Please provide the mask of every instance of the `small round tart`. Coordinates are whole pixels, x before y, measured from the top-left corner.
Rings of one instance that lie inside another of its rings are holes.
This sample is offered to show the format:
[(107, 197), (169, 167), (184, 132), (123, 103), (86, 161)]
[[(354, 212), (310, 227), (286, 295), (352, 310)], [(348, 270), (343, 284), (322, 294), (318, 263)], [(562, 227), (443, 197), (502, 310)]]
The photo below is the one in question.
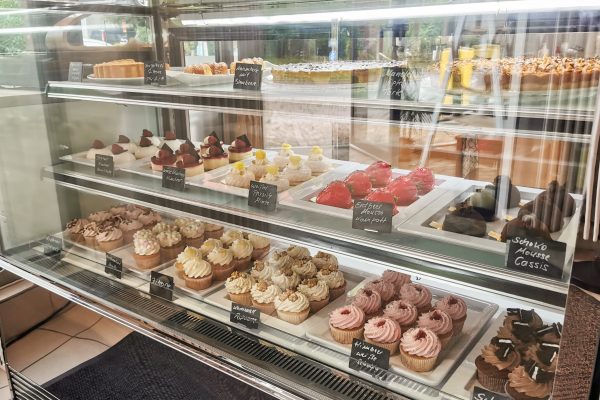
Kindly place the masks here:
[(277, 186), (277, 191), (280, 192), (286, 190), (290, 187), (290, 183), (288, 179), (279, 175), (279, 170), (277, 166), (271, 165), (266, 166), (266, 173), (260, 180), (260, 182), (269, 184)]
[(273, 160), (273, 164), (279, 168), (281, 170), (282, 170), (288, 165), (290, 156), (294, 155), (294, 152), (292, 150), (292, 146), (289, 144), (286, 143), (282, 144), (280, 152), (275, 156)]
[(312, 172), (313, 175), (319, 175), (330, 170), (332, 165), (330, 160), (323, 155), (323, 150), (318, 146), (313, 146), (307, 160), (305, 162)]
[(246, 168), (253, 173), (256, 179), (260, 180), (266, 173), (266, 168), (268, 164), (269, 166), (269, 161), (266, 156), (266, 152), (260, 149), (255, 151), (255, 159), (251, 161), (251, 164)]
[(256, 178), (253, 173), (247, 170), (243, 162), (239, 161), (232, 165), (229, 173), (223, 181), (224, 184), (237, 187), (248, 189), (250, 186), (250, 182)]
[(229, 162), (237, 162), (252, 156), (252, 146), (247, 136), (245, 134), (236, 138), (231, 144), (228, 149), (229, 153)]
[(289, 157), (289, 161), (288, 166), (284, 168), (282, 176), (289, 181), (290, 185), (294, 186), (306, 181), (312, 178), (312, 173), (310, 168), (305, 165), (301, 157), (297, 155), (293, 155)]

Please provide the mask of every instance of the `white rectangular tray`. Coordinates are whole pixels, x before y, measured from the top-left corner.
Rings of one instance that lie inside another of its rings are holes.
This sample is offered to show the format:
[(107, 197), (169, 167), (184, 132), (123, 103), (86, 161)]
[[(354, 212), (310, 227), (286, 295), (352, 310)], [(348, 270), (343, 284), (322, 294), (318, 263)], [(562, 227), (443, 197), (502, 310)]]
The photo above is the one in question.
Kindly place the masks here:
[(176, 80), (186, 85), (191, 86), (201, 86), (223, 84), (233, 83), (234, 76), (233, 74), (211, 75), (203, 75), (183, 72), (183, 68), (177, 67), (172, 67), (171, 69), (166, 71), (168, 77)]
[[(72, 154), (59, 157), (61, 160), (74, 163), (76, 164), (94, 167), (95, 165), (95, 159), (90, 160), (86, 158), (87, 151), (84, 151)], [(116, 164), (113, 169), (116, 171), (124, 167), (132, 164), (138, 161), (139, 160), (132, 161), (128, 163), (121, 164), (117, 166)]]
[(133, 246), (131, 244), (116, 250), (109, 252), (112, 254), (122, 259), (123, 269), (126, 269), (140, 276), (148, 278), (152, 270), (153, 271), (159, 271), (168, 267), (173, 264), (173, 260), (170, 260), (164, 263), (162, 263), (153, 268), (147, 269), (142, 269), (138, 268), (135, 262), (133, 255)]
[[(260, 318), (260, 323), (299, 337), (304, 337), (306, 332), (307, 327), (311, 320), (325, 312), (323, 309), (314, 314), (311, 313), (305, 321), (297, 325), (286, 322), (278, 318), (275, 312), (272, 316), (261, 313)], [(231, 309), (231, 300), (229, 300), (226, 289), (224, 288), (210, 295), (204, 299), (208, 303), (220, 307), (228, 311)], [(346, 291), (350, 290), (362, 281), (364, 277), (355, 273), (351, 270), (346, 269), (342, 269), (347, 283)], [(330, 306), (338, 307), (343, 305), (346, 297), (342, 295), (330, 303), (326, 308)]]
[(175, 292), (179, 292), (183, 296), (187, 296), (202, 300), (207, 296), (215, 291), (223, 288), (225, 281), (216, 281), (214, 280), (209, 288), (201, 290), (195, 290), (190, 288), (186, 286), (184, 279), (180, 278), (175, 267), (172, 261), (169, 267), (160, 272), (166, 275), (174, 277)]
[[(157, 179), (162, 179), (162, 172), (152, 170), (150, 158), (144, 158), (132, 163), (121, 167), (123, 171), (140, 175), (150, 177)], [(192, 186), (196, 186), (201, 187), (204, 180), (203, 174), (201, 174), (191, 177), (186, 177), (185, 182)]]
[[(64, 231), (52, 235), (63, 239), (63, 244), (64, 250), (70, 253), (74, 254), (78, 256), (104, 265), (106, 260), (106, 253), (100, 250), (90, 247), (84, 243), (76, 242), (71, 239), (69, 233)], [(124, 248), (130, 245), (125, 245), (120, 248)]]
[[(495, 304), (463, 296), (457, 295), (464, 299), (468, 308), (467, 317), (461, 334), (457, 337), (452, 339), (448, 347), (440, 353), (436, 367), (432, 371), (421, 373), (413, 371), (403, 365), (398, 354), (390, 357), (390, 369), (410, 379), (431, 386), (437, 386), (446, 378), (460, 358), (463, 353), (469, 349), (471, 344), (476, 338), (499, 307)], [(351, 344), (346, 345), (335, 341), (331, 336), (328, 319), (329, 314), (334, 308), (329, 305), (309, 320), (306, 329), (306, 336), (311, 340), (324, 346), (350, 356)], [(445, 290), (429, 286), (433, 298), (432, 302), (451, 293)], [(369, 278), (348, 294), (353, 294), (357, 289), (373, 278)]]

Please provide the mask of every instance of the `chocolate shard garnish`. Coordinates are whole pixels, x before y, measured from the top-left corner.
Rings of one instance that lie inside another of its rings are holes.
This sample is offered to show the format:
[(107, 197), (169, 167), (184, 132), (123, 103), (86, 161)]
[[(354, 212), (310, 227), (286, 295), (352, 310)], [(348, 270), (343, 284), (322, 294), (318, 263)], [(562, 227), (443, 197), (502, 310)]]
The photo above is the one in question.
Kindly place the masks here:
[(537, 351), (537, 355), (539, 359), (542, 363), (546, 365), (550, 365), (553, 361), (558, 353), (558, 349), (547, 347), (542, 347)]
[(492, 338), (491, 343), (498, 346), (503, 345), (510, 345), (514, 346), (513, 340), (505, 338), (500, 338), (496, 336)]
[(536, 331), (536, 335), (538, 336), (542, 336), (553, 331), (555, 327), (546, 325)]
[(96, 139), (96, 140), (93, 141), (92, 147), (95, 149), (101, 149), (105, 147), (104, 143), (101, 141)]
[(520, 310), (519, 308), (507, 308), (507, 314), (510, 315), (518, 315)]
[(169, 152), (171, 154), (173, 154), (173, 152), (171, 148), (165, 143), (161, 148), (161, 150), (165, 150)]
[(528, 322), (526, 323), (532, 322), (533, 318), (533, 310), (526, 310), (520, 309), (519, 312), (519, 317), (522, 322)]
[(513, 347), (512, 344), (501, 344), (495, 352), (495, 354), (500, 360), (505, 361), (508, 357), (511, 351), (513, 351)]
[(152, 145), (152, 144), (151, 140), (146, 137), (142, 137), (140, 140), (140, 147), (148, 147)]
[(520, 340), (526, 343), (532, 341), (534, 334), (534, 330), (527, 323), (518, 321), (513, 321), (513, 328), (512, 330), (514, 335)]
[(119, 135), (118, 138), (118, 143), (130, 143), (130, 140), (127, 136), (123, 135)]
[(246, 134), (240, 135), (242, 136), (237, 137), (237, 140), (239, 140), (243, 141), (246, 145), (246, 147), (251, 147), (251, 143), (248, 138)]
[(551, 382), (554, 378), (554, 374), (550, 372), (546, 371), (538, 365), (538, 364), (531, 360), (526, 365), (526, 369), (529, 374), (534, 381), (538, 383), (546, 383)]
[(561, 323), (553, 323), (552, 326), (555, 330), (556, 333), (558, 337), (562, 337), (562, 329), (563, 327)]

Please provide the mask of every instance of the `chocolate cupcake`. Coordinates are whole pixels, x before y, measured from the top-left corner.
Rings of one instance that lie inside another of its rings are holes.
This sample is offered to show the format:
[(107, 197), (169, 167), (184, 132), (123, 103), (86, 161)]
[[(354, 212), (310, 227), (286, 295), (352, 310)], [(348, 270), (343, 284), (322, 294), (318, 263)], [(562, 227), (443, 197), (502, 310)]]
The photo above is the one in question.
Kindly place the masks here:
[(554, 377), (553, 373), (546, 371), (540, 366), (533, 361), (529, 361), (524, 365), (516, 367), (508, 376), (508, 381), (505, 387), (506, 392), (513, 400), (545, 400), (549, 398), (551, 394)]
[(521, 363), (521, 356), (510, 339), (505, 339), (494, 337), (489, 344), (483, 347), (481, 354), (476, 358), (475, 363), (477, 370), (477, 378), (482, 386), (492, 391), (500, 393), (504, 393), (509, 373)]

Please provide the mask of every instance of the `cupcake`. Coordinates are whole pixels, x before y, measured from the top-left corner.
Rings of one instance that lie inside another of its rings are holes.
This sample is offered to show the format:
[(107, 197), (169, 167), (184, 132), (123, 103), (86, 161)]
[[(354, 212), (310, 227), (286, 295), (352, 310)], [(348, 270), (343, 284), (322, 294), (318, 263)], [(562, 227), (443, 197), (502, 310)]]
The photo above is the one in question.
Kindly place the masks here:
[(418, 314), (417, 308), (413, 304), (403, 300), (396, 300), (387, 304), (383, 312), (384, 316), (392, 319), (399, 323), (403, 332), (415, 326), (417, 320)]
[(416, 372), (424, 372), (431, 371), (434, 367), (441, 349), (441, 343), (437, 335), (427, 328), (411, 328), (403, 334), (399, 345), (401, 361), (406, 367)]
[(133, 254), (137, 267), (141, 269), (150, 269), (156, 267), (160, 264), (161, 257), (160, 256), (160, 244), (154, 235), (148, 230), (140, 230), (134, 234), (133, 243), (134, 254)]
[(229, 277), (225, 280), (225, 287), (231, 301), (242, 305), (251, 306), (252, 302), (251, 290), (254, 282), (250, 275), (244, 272), (233, 271)]
[(251, 291), (252, 302), (252, 306), (260, 310), (260, 312), (270, 315), (276, 310), (274, 304), (275, 298), (281, 294), (281, 291), (278, 286), (269, 281), (265, 280), (260, 280), (252, 286)]
[(266, 238), (266, 237), (254, 234), (248, 234), (248, 239), (252, 243), (253, 247), (252, 258), (253, 260), (257, 260), (261, 259), (267, 255), (270, 249), (270, 239)]
[(98, 224), (95, 222), (90, 222), (84, 226), (84, 229), (82, 235), (87, 246), (94, 249), (97, 247), (96, 236), (98, 235), (99, 229)]
[(329, 303), (329, 288), (326, 283), (315, 278), (305, 279), (298, 285), (298, 291), (304, 294), (308, 299), (310, 304), (310, 308), (311, 312), (315, 313), (320, 310), (324, 307)]
[(163, 231), (156, 235), (161, 247), (161, 261), (166, 262), (176, 258), (178, 254), (184, 250), (185, 243), (184, 242), (182, 236), (179, 232), (175, 231)]
[(125, 215), (126, 218), (132, 220), (137, 220), (138, 218), (145, 210), (144, 208), (134, 205), (128, 205), (127, 208)]
[(109, 212), (113, 215), (127, 216), (126, 215), (127, 209), (127, 205), (123, 204), (119, 204), (121, 205), (117, 205), (110, 207)]
[(411, 283), (411, 279), (410, 275), (406, 274), (396, 271), (387, 269), (383, 273), (381, 279), (387, 282), (392, 284), (395, 288), (396, 292), (398, 292), (404, 284)]
[(401, 335), (401, 329), (399, 324), (395, 321), (389, 318), (383, 317), (376, 317), (368, 320), (364, 327), (364, 336), (366, 341), (386, 349), (390, 352), (390, 355), (397, 353)]
[(191, 259), (198, 258), (202, 258), (202, 252), (198, 249), (194, 247), (186, 246), (184, 251), (178, 254), (174, 264), (174, 266), (178, 273), (181, 278), (184, 278), (183, 273), (184, 266), (185, 262)]
[(256, 280), (264, 280), (271, 281), (271, 276), (275, 273), (275, 269), (271, 266), (262, 261), (255, 261), (251, 269), (250, 273), (252, 277)]
[(223, 247), (227, 248), (232, 245), (233, 242), (238, 239), (243, 239), (243, 234), (240, 230), (230, 229), (223, 234), (220, 239), (223, 244)]
[(284, 169), (282, 173), (282, 177), (288, 180), (291, 186), (295, 186), (304, 182), (312, 178), (312, 172), (310, 168), (305, 165), (301, 157), (297, 155), (293, 155), (289, 157), (289, 163)]
[(125, 219), (119, 224), (119, 228), (123, 233), (124, 243), (127, 244), (132, 243), (134, 234), (143, 228), (143, 224), (137, 220)]
[(92, 222), (100, 223), (103, 222), (108, 219), (111, 218), (112, 214), (111, 213), (107, 211), (101, 210), (102, 211), (98, 211), (90, 213), (87, 219), (88, 220)]
[(134, 153), (135, 159), (150, 158), (155, 156), (159, 149), (156, 145), (154, 145), (150, 139), (146, 137), (142, 137), (140, 140), (139, 145)]
[(190, 223), (195, 222), (195, 221), (190, 218), (176, 218), (173, 222), (179, 229), (180, 231), (181, 229), (181, 228)]
[(541, 343), (531, 344), (528, 348), (523, 357), (525, 361), (532, 361), (538, 364), (546, 371), (555, 372), (558, 364), (559, 345), (554, 343), (543, 342)]
[(284, 290), (291, 289), (295, 289), (298, 285), (300, 283), (300, 279), (298, 275), (290, 268), (284, 268), (275, 271), (272, 276), (273, 283), (277, 285), (280, 289)]
[(382, 301), (380, 293), (376, 290), (366, 289), (362, 288), (355, 296), (352, 301), (352, 305), (361, 308), (365, 314), (367, 319), (375, 316), (379, 314), (382, 305), (381, 301)]
[(300, 246), (290, 245), (286, 250), (287, 254), (291, 257), (295, 259), (301, 259), (305, 258), (310, 257), (310, 252), (306, 247)]
[(106, 147), (104, 143), (98, 139), (94, 140), (92, 146), (88, 151), (86, 154), (86, 158), (89, 160), (95, 160), (95, 156), (96, 154), (107, 155), (111, 155), (110, 149)]
[(292, 150), (292, 146), (286, 143), (284, 143), (281, 147), (280, 152), (275, 156), (273, 160), (273, 164), (279, 168), (279, 170), (283, 170), (289, 163), (289, 157), (295, 153)]
[(427, 312), (430, 310), (432, 297), (430, 291), (425, 287), (419, 284), (411, 284), (413, 283), (403, 285), (400, 291), (400, 295), (401, 299), (411, 303), (416, 306), (419, 313)]
[(549, 398), (552, 392), (554, 374), (544, 370), (534, 363), (532, 362), (516, 367), (513, 371), (508, 374), (508, 381), (505, 387), (506, 392), (513, 400), (544, 400)]
[(248, 166), (248, 170), (253, 173), (256, 179), (259, 180), (266, 174), (266, 168), (269, 162), (266, 156), (266, 152), (263, 150), (256, 150), (255, 155), (255, 159), (250, 162), (252, 163)]
[(312, 261), (311, 256), (303, 259), (296, 259), (292, 262), (291, 267), (294, 272), (299, 275), (301, 279), (312, 278), (316, 277), (317, 271), (316, 267)]
[(516, 308), (507, 308), (507, 314), (504, 320), (503, 325), (507, 328), (511, 328), (514, 321), (517, 321), (525, 323), (535, 330), (539, 329), (543, 326), (543, 322), (541, 318), (533, 309), (527, 310)]
[(536, 337), (539, 342), (545, 342), (550, 343), (559, 344), (562, 336), (562, 328), (563, 328), (561, 323), (554, 323), (551, 325), (547, 325), (543, 326), (537, 330), (535, 332)]
[(482, 386), (492, 391), (500, 393), (504, 393), (506, 384), (508, 380), (508, 375), (513, 369), (519, 365), (521, 361), (521, 357), (510, 339), (501, 339), (494, 337), (490, 344), (484, 346), (480, 355), (476, 358), (475, 363), (477, 370), (477, 377)]
[(227, 279), (235, 269), (235, 264), (232, 251), (228, 249), (215, 247), (207, 256), (207, 260), (211, 263), (214, 279), (220, 281)]
[(328, 266), (333, 265), (336, 267), (338, 266), (338, 262), (337, 258), (333, 255), (328, 253), (319, 251), (319, 253), (318, 251), (314, 257), (313, 255), (313, 261), (317, 267), (318, 269), (324, 268)]
[(305, 163), (310, 169), (315, 177), (331, 169), (331, 161), (323, 155), (323, 150), (318, 146), (313, 146), (307, 159)]
[(180, 227), (180, 231), (185, 241), (186, 245), (196, 247), (201, 247), (204, 241), (204, 223), (197, 221), (191, 221)]
[(117, 144), (127, 151), (131, 153), (135, 153), (138, 147), (135, 143), (131, 142), (131, 141), (128, 136), (122, 135), (118, 135), (118, 137)]
[(138, 217), (138, 221), (142, 223), (144, 225), (144, 229), (152, 229), (157, 223), (161, 221), (161, 216), (157, 213), (150, 210), (144, 210)]
[(204, 222), (205, 234), (205, 238), (210, 238), (219, 239), (223, 234), (224, 229), (222, 225), (214, 224), (208, 222)]
[(86, 241), (85, 240), (83, 234), (85, 230), (85, 226), (89, 223), (86, 219), (77, 219), (72, 220), (67, 223), (66, 228), (67, 231), (71, 240), (78, 243), (82, 243)]
[(351, 344), (354, 339), (362, 339), (364, 330), (365, 315), (362, 309), (352, 305), (348, 305), (336, 309), (332, 311), (329, 317), (329, 322), (330, 332), (334, 340), (343, 344)]
[(186, 260), (183, 265), (183, 278), (184, 278), (186, 287), (195, 290), (201, 290), (209, 288), (211, 286), (213, 275), (210, 263), (209, 263), (198, 256), (194, 256)]
[(105, 252), (109, 252), (124, 245), (123, 235), (122, 231), (115, 227), (111, 226), (104, 228), (100, 229), (98, 235), (96, 236), (96, 240), (100, 249)]
[(213, 238), (209, 238), (204, 241), (200, 247), (200, 250), (205, 257), (216, 248), (221, 248), (223, 247), (222, 242), (218, 239)]
[(279, 318), (287, 322), (297, 325), (307, 319), (310, 311), (310, 305), (308, 299), (304, 294), (290, 290), (287, 290), (275, 298), (274, 304)]
[(382, 302), (385, 303), (389, 302), (394, 297), (395, 293), (395, 289), (394, 285), (382, 279), (377, 279), (367, 283), (364, 288), (378, 291), (381, 296)]
[(159, 233), (164, 232), (179, 231), (179, 227), (177, 225), (169, 223), (163, 222), (157, 222), (152, 228), (152, 232), (156, 235)]
[(248, 269), (250, 265), (253, 247), (250, 241), (246, 239), (237, 239), (233, 241), (230, 247), (233, 253), (234, 257), (234, 262), (238, 271), (243, 271)]
[(417, 326), (421, 328), (427, 328), (437, 334), (443, 349), (447, 346), (453, 335), (452, 325), (452, 321), (448, 314), (443, 311), (438, 310), (434, 310), (423, 314), (418, 318)]
[(346, 282), (342, 272), (338, 270), (334, 270), (326, 268), (317, 271), (317, 279), (325, 281), (328, 285), (330, 290), (330, 297), (331, 301), (342, 295), (346, 289)]
[(292, 260), (290, 256), (285, 251), (281, 250), (276, 250), (271, 252), (268, 259), (267, 258), (267, 263), (272, 266), (276, 270), (277, 270), (291, 266)]
[(435, 308), (444, 312), (449, 315), (452, 320), (453, 332), (453, 336), (458, 336), (461, 332), (465, 321), (467, 317), (467, 307), (465, 303), (461, 298), (451, 295), (450, 295), (443, 298), (436, 302)]

